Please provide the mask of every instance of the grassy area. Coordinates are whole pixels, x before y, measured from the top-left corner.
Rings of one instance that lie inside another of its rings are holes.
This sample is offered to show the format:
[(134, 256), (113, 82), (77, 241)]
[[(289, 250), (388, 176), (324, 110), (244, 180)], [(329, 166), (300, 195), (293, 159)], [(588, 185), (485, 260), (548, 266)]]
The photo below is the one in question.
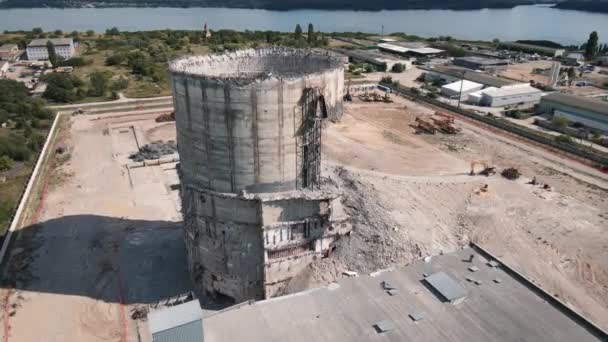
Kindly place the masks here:
[(15, 173), (8, 177), (5, 182), (0, 182), (0, 235), (4, 235), (10, 224), (10, 220), (13, 213), (16, 208), (25, 184), (32, 170), (32, 165), (28, 163), (19, 168)]

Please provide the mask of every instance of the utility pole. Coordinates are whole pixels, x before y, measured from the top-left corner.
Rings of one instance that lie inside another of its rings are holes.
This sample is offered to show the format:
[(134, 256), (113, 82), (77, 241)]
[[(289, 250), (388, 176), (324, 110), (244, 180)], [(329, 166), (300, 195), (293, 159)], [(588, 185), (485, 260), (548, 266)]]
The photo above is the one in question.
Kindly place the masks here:
[(381, 25), (381, 36), (383, 39), (384, 35), (384, 25)]
[(460, 108), (461, 99), (462, 95), (462, 91), (464, 80), (464, 76), (466, 71), (464, 71), (463, 70), (461, 79), (460, 90), (459, 95), (457, 108)]

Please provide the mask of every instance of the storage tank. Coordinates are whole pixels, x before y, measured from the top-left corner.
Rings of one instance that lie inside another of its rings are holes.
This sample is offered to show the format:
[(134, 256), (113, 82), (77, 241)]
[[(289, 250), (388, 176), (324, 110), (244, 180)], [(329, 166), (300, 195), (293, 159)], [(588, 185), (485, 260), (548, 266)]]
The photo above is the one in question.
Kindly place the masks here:
[(304, 136), (307, 132), (302, 131), (306, 116), (311, 107), (321, 106), (328, 117), (335, 120), (340, 118), (342, 111), (343, 65), (335, 58), (308, 50), (281, 48), (265, 48), (244, 50), (218, 55), (185, 57), (171, 62), (170, 69), (175, 103), (177, 134), (182, 180), (198, 187), (219, 192), (232, 193), (243, 191), (254, 193), (288, 191), (309, 186), (305, 178), (318, 177), (318, 171), (306, 167), (312, 150)]

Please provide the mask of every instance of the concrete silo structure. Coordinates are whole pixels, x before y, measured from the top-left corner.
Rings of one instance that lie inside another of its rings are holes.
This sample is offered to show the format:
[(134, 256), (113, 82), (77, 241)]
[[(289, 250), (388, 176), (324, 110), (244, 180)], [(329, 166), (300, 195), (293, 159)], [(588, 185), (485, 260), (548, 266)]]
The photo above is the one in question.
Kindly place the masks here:
[(187, 57), (173, 61), (170, 66), (176, 114), (177, 137), (180, 159), (181, 194), (186, 243), (191, 273), (198, 292), (239, 301), (269, 297), (281, 290), (285, 283), (316, 258), (326, 256), (336, 238), (350, 229), (342, 209), (339, 193), (321, 184), (320, 171), (322, 126), (325, 119), (339, 120), (342, 113), (343, 66), (331, 57), (304, 50), (277, 48), (243, 50), (222, 55)]

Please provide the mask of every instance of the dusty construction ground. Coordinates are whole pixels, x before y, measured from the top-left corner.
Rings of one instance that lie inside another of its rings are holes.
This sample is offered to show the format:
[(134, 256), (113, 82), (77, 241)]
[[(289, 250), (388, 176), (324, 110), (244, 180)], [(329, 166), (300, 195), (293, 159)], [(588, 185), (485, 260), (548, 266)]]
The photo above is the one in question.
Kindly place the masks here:
[[(458, 120), (463, 133), (455, 136), (437, 135), (415, 135), (410, 125), (417, 115), (430, 115), (432, 110), (396, 97), (396, 104), (349, 102), (342, 122), (327, 125), (323, 139), (324, 166), (326, 179), (342, 186), (354, 226), (354, 233), (340, 242), (334, 258), (322, 260), (292, 282), (290, 290), (294, 291), (335, 280), (345, 269), (369, 272), (459, 248), (471, 240), (476, 241), (605, 327), (608, 321), (608, 239), (603, 231), (608, 217), (608, 182), (605, 175), (524, 144), (506, 139)], [(154, 123), (155, 114), (142, 115), (73, 117), (68, 142), (71, 158), (57, 173), (62, 181), (51, 181), (41, 214), (40, 224), (22, 229), (26, 239), (11, 252), (15, 283), (4, 287), (0, 296), (6, 298), (7, 288), (13, 288), (4, 322), (9, 326), (10, 341), (149, 341), (145, 327), (130, 318), (130, 308), (190, 290), (185, 253), (179, 223), (177, 193), (169, 188), (177, 182), (173, 164), (126, 170), (127, 155), (145, 142), (174, 139), (175, 125)], [(554, 187), (551, 192), (526, 184), (524, 178), (514, 183), (499, 177), (467, 176), (470, 161), (484, 159), (500, 167), (518, 166), (527, 178), (534, 176)], [(477, 191), (486, 183), (490, 192), (483, 194)]]
[[(344, 120), (327, 128), (324, 138), (326, 176), (343, 187), (347, 205), (354, 222), (354, 233), (340, 244), (333, 260), (324, 260), (292, 283), (292, 291), (331, 281), (345, 269), (368, 272), (458, 248), (471, 240), (480, 244), (560, 298), (573, 306), (604, 327), (608, 327), (608, 238), (605, 231), (608, 226), (608, 175), (547, 153), (525, 144), (507, 139), (457, 119), (457, 125), (464, 129), (459, 135), (415, 135), (410, 125), (417, 115), (433, 112), (402, 98), (392, 105), (356, 102), (347, 105)], [(488, 177), (467, 175), (471, 160), (486, 160), (500, 169), (517, 166), (525, 175), (517, 181), (509, 181), (498, 175)], [(538, 181), (551, 184), (552, 192), (525, 183), (535, 175)], [(489, 193), (478, 192), (484, 184), (489, 184)]]
[[(108, 119), (101, 116), (77, 116), (71, 118), (71, 125), (65, 138), (72, 157), (52, 175), (42, 207), (39, 224), (23, 228), (20, 232), (22, 239), (18, 240), (12, 249), (11, 268), (8, 278), (14, 280), (9, 298), (10, 307), (1, 315), (10, 332), (1, 341), (37, 342), (42, 341), (80, 342), (89, 341), (149, 341), (147, 327), (130, 318), (131, 308), (192, 290), (188, 274), (176, 193), (169, 188), (177, 180), (174, 163), (126, 170), (127, 154), (137, 150), (137, 144), (147, 144), (147, 138), (160, 124), (154, 122), (155, 115), (129, 115)], [(7, 290), (5, 285), (1, 296), (5, 309)]]

